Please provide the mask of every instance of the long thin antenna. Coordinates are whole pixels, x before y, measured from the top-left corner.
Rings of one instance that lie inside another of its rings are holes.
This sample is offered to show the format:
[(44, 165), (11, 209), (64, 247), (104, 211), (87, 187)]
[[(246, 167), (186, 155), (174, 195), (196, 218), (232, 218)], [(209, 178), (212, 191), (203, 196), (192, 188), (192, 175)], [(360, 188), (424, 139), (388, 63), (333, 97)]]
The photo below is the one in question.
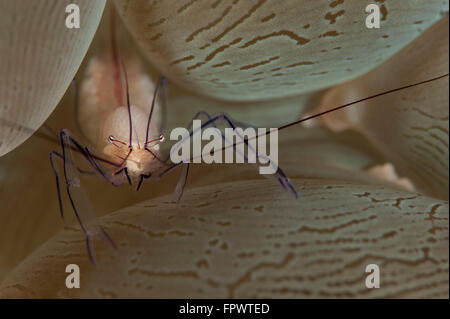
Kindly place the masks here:
[[(277, 129), (280, 130), (287, 128), (291, 126), (299, 124), (303, 122), (326, 114), (332, 112), (342, 109), (355, 104), (381, 96), (385, 95), (402, 90), (421, 85), (434, 81), (441, 79), (445, 77), (449, 76), (449, 73), (427, 80), (397, 88), (393, 89), (380, 93), (364, 98), (336, 107), (327, 110), (304, 118), (299, 120), (282, 126)], [(270, 133), (269, 130), (266, 135)]]
[(153, 112), (156, 99), (157, 94), (162, 78), (160, 78), (155, 89), (151, 105), (150, 113), (149, 114), (147, 126), (146, 130), (146, 134), (145, 145), (149, 144), (148, 143), (148, 140), (150, 124)]
[[(301, 123), (324, 115), (333, 112), (371, 99), (389, 94), (417, 86), (423, 85), (431, 82), (436, 81), (449, 76), (449, 73), (447, 73), (442, 75), (426, 80), (412, 84), (400, 87), (369, 96), (340, 106), (332, 108), (327, 110), (301, 119), (282, 126), (278, 127), (278, 130), (282, 130), (287, 128)], [(257, 135), (243, 141), (237, 142), (233, 144), (229, 145), (223, 147), (220, 151), (224, 151), (226, 149), (250, 141), (248, 140), (256, 139), (262, 136), (270, 134), (272, 130), (268, 130), (263, 135), (259, 136)]]
[(129, 119), (129, 132), (130, 130), (129, 139), (129, 146), (132, 147), (132, 122), (130, 102), (129, 93), (129, 87), (127, 73), (124, 62), (120, 57), (119, 52), (117, 45), (116, 39), (115, 24), (115, 14), (113, 7), (111, 7), (110, 24), (111, 38), (112, 56), (113, 54), (114, 73), (115, 93), (118, 105), (122, 105), (122, 93), (123, 95), (122, 85), (120, 77), (120, 66), (121, 64), (124, 74), (126, 89), (126, 97)]
[(127, 105), (129, 120), (129, 146), (132, 147), (132, 124), (131, 109), (130, 102), (129, 89), (127, 73), (124, 62), (121, 60), (120, 59), (124, 73), (125, 82), (126, 86), (126, 95)]

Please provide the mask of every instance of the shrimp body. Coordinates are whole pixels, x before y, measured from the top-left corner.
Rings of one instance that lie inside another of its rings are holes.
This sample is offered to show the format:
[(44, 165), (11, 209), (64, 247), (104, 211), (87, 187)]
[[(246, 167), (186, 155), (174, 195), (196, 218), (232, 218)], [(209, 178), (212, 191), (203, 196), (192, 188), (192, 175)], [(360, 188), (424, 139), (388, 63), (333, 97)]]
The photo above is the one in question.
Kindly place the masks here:
[[(95, 57), (89, 62), (80, 91), (80, 103), (78, 116), (81, 128), (98, 152), (103, 154), (110, 161), (121, 164), (123, 168), (127, 168), (131, 178), (136, 179), (141, 175), (146, 175), (158, 167), (158, 161), (156, 157), (159, 153), (159, 143), (146, 143), (147, 136), (149, 141), (158, 139), (160, 135), (161, 114), (157, 100), (152, 114), (151, 123), (147, 135), (147, 125), (155, 88), (155, 83), (143, 71), (139, 60), (135, 58), (129, 58), (124, 60), (130, 85), (129, 89), (132, 130), (132, 138), (130, 146), (130, 126), (129, 115), (124, 90), (115, 96), (112, 92), (117, 91), (117, 87), (123, 87), (120, 79), (114, 77), (114, 66), (112, 58), (106, 57), (100, 59)], [(117, 167), (109, 167), (109, 173), (113, 175)], [(125, 175), (119, 175), (119, 179), (125, 180)]]

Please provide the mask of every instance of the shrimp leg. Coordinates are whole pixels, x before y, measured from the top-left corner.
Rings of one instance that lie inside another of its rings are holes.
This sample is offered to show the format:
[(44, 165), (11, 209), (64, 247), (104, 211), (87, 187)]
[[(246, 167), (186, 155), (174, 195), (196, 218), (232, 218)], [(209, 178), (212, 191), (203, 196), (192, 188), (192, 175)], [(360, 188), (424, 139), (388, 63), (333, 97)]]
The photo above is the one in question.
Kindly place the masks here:
[[(184, 191), (185, 186), (187, 182), (187, 178), (189, 173), (189, 163), (183, 163), (182, 166), (182, 171), (178, 182), (174, 191), (173, 196), (178, 204), (181, 199)], [(200, 111), (195, 115), (193, 119), (201, 119), (202, 116), (206, 118), (206, 120), (210, 120), (211, 118), (208, 113), (204, 112), (205, 111)], [(189, 125), (188, 130), (192, 130), (192, 120)], [(215, 123), (213, 121), (212, 126), (216, 127)], [(171, 157), (169, 155), (166, 161)]]
[[(248, 142), (243, 136), (238, 133), (237, 134), (244, 142), (247, 146), (249, 152), (252, 152), (255, 156), (263, 158), (272, 166), (276, 167), (276, 171), (275, 174), (268, 175), (264, 175), (265, 177), (275, 179), (279, 182), (283, 189), (292, 194), (297, 200), (298, 195), (295, 189), (281, 168), (279, 167), (268, 158), (257, 153), (257, 152)], [(206, 127), (211, 126), (216, 127), (216, 124), (223, 124), (227, 127), (236, 128), (234, 121), (227, 115), (223, 113), (220, 113), (214, 116), (210, 116), (207, 112), (202, 111), (202, 112), (197, 113), (193, 120), (200, 119), (205, 116), (207, 120), (201, 126), (195, 130), (191, 130), (189, 135), (178, 142), (180, 146), (189, 138), (194, 134)], [(186, 167), (189, 163), (180, 162), (180, 163), (173, 164), (159, 175), (160, 177), (178, 165), (183, 164), (185, 167), (175, 190), (175, 195), (179, 202), (183, 193), (184, 186), (186, 185), (187, 176), (189, 172), (188, 166)], [(223, 133), (221, 134), (222, 138), (228, 145), (232, 145), (233, 143), (227, 140)], [(235, 151), (247, 161), (247, 156), (239, 151), (235, 148)], [(178, 150), (173, 150), (172, 148), (171, 152), (177, 152)], [(247, 126), (247, 125), (240, 123), (240, 125)]]
[[(57, 191), (59, 203), (60, 213), (62, 218), (64, 219), (64, 213), (62, 203), (62, 201), (60, 183), (60, 176), (59, 171), (56, 166), (55, 163), (55, 159), (60, 158), (58, 159), (64, 160), (64, 156), (56, 151), (51, 151), (50, 154), (50, 160), (51, 166), (56, 178)], [(92, 171), (87, 171), (82, 169), (77, 166), (76, 167), (77, 169), (80, 174), (87, 174), (91, 175), (96, 173)]]
[[(98, 171), (100, 167), (87, 148), (82, 148), (80, 144), (74, 139), (69, 134), (66, 130), (61, 130), (60, 135), (62, 150), (62, 156), (64, 171), (64, 177), (66, 184), (66, 190), (72, 207), (83, 231), (86, 237), (86, 243), (90, 260), (95, 266), (95, 257), (94, 242), (97, 237), (99, 237), (114, 249), (116, 249), (114, 242), (101, 226), (95, 214), (92, 206), (87, 196), (82, 187), (79, 175), (79, 170), (75, 164), (72, 152), (72, 147), (80, 152), (86, 158), (88, 162), (94, 169)], [(59, 179), (59, 175), (54, 164), (53, 157), (56, 152), (52, 152), (50, 156), (52, 167), (57, 178), (57, 186), (59, 199), (61, 199), (61, 193)], [(103, 171), (99, 171), (100, 174), (105, 176)], [(60, 200), (60, 209), (62, 209), (62, 203)], [(61, 158), (59, 153), (58, 158)]]

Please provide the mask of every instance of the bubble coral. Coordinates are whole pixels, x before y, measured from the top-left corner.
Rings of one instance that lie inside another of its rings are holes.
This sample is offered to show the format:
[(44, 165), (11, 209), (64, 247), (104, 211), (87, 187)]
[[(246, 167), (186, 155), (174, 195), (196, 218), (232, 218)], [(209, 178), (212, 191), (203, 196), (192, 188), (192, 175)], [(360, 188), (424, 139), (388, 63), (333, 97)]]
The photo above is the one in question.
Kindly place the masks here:
[[(175, 176), (144, 187), (145, 193), (107, 189), (95, 181), (88, 185), (88, 191), (95, 192), (94, 205), (105, 216), (100, 219), (119, 247), (116, 254), (99, 245), (99, 264), (95, 268), (87, 260), (83, 236), (78, 227), (67, 227), (52, 237), (59, 226), (56, 197), (49, 189), (55, 181), (49, 169), (36, 170), (47, 165), (46, 150), (55, 147), (34, 137), (0, 159), (0, 179), (2, 183), (0, 220), (2, 275), (0, 297), (175, 298), (233, 297), (288, 298), (448, 297), (448, 77), (433, 83), (384, 96), (322, 118), (309, 125), (293, 127), (280, 132), (280, 165), (288, 174), (299, 192), (299, 201), (290, 200), (278, 187), (258, 178), (253, 171), (240, 166), (212, 166), (194, 168), (183, 201), (177, 206), (166, 195), (173, 189)], [(448, 72), (448, 1), (418, 1), (413, 4), (396, 1), (378, 1), (382, 9), (382, 28), (368, 31), (363, 25), (364, 8), (351, 1), (284, 1), (283, 5), (269, 1), (190, 1), (182, 5), (178, 2), (128, 1), (116, 0), (116, 8), (135, 40), (154, 67), (166, 75), (175, 83), (169, 102), (178, 116), (171, 120), (187, 123), (198, 108), (210, 111), (227, 111), (237, 118), (262, 125), (280, 125), (299, 117), (306, 112), (313, 113), (382, 91), (409, 84)], [(80, 265), (83, 279), (81, 289), (71, 290), (64, 288), (65, 266), (70, 262)], [(368, 289), (364, 286), (366, 264), (380, 265), (382, 281), (380, 289)], [(74, 125), (61, 108), (69, 109), (68, 95), (47, 123), (54, 125)], [(62, 60), (72, 67), (61, 87), (63, 92), (84, 54), (82, 50), (74, 60)], [(36, 129), (56, 104), (57, 96), (44, 112), (27, 124)], [(39, 90), (43, 102), (55, 91)], [(5, 72), (0, 72), (0, 83), (6, 82)], [(27, 201), (17, 201), (18, 192)]]

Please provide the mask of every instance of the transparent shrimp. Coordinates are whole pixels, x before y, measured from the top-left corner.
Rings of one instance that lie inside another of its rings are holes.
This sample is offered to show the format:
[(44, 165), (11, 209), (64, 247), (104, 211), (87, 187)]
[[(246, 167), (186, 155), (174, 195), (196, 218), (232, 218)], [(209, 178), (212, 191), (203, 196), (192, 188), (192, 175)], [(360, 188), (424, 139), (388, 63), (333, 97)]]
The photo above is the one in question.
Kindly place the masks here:
[[(62, 152), (52, 151), (50, 155), (50, 162), (55, 175), (61, 216), (64, 217), (62, 200), (63, 186), (64, 185), (73, 210), (85, 235), (88, 253), (92, 263), (96, 263), (94, 245), (95, 238), (100, 238), (115, 249), (114, 243), (98, 222), (91, 204), (83, 189), (80, 175), (86, 172), (80, 169), (73, 155), (74, 151), (80, 154), (92, 171), (112, 185), (117, 186), (127, 183), (139, 190), (144, 180), (158, 179), (180, 164), (171, 162), (169, 154), (163, 151), (162, 145), (165, 140), (163, 132), (165, 115), (167, 80), (162, 76), (156, 84), (143, 72), (139, 60), (129, 56), (122, 58), (115, 43), (114, 24), (112, 19), (111, 54), (92, 58), (88, 64), (85, 77), (81, 83), (79, 100), (77, 92), (76, 106), (78, 125), (84, 139), (92, 145), (95, 153), (85, 146), (67, 130), (61, 130), (59, 136)], [(210, 116), (205, 112), (201, 112), (193, 118), (207, 117), (202, 127), (222, 125), (233, 128), (237, 127), (234, 122), (226, 113)], [(184, 163), (180, 179), (175, 188), (174, 195), (177, 202), (181, 199), (189, 173), (189, 163)], [(282, 170), (278, 168), (275, 175), (282, 186), (297, 198), (297, 193)], [(57, 161), (61, 162), (64, 169), (62, 175), (59, 171)], [(256, 152), (254, 148), (249, 148), (249, 152)], [(191, 135), (195, 133), (191, 129)], [(63, 178), (65, 183), (60, 182)]]
[[(88, 253), (92, 263), (96, 263), (94, 244), (95, 238), (100, 238), (115, 249), (115, 244), (101, 226), (87, 195), (83, 189), (80, 174), (87, 173), (79, 168), (73, 155), (74, 151), (80, 154), (92, 171), (114, 186), (119, 186), (127, 182), (139, 188), (143, 180), (150, 177), (152, 172), (165, 164), (157, 159), (160, 154), (159, 144), (165, 139), (160, 133), (162, 116), (159, 105), (158, 91), (164, 93), (165, 79), (161, 78), (156, 85), (142, 70), (137, 59), (128, 57), (123, 61), (119, 55), (115, 41), (113, 20), (112, 23), (112, 54), (92, 58), (88, 65), (86, 75), (80, 86), (80, 99), (76, 91), (76, 105), (78, 124), (83, 137), (95, 149), (95, 153), (81, 143), (66, 129), (61, 130), (59, 136), (62, 152), (52, 151), (50, 155), (50, 162), (55, 175), (60, 210), (63, 217), (62, 191), (64, 185), (73, 210), (85, 235)], [(59, 172), (57, 161), (62, 162), (63, 174)], [(128, 86), (132, 82), (132, 87)]]

